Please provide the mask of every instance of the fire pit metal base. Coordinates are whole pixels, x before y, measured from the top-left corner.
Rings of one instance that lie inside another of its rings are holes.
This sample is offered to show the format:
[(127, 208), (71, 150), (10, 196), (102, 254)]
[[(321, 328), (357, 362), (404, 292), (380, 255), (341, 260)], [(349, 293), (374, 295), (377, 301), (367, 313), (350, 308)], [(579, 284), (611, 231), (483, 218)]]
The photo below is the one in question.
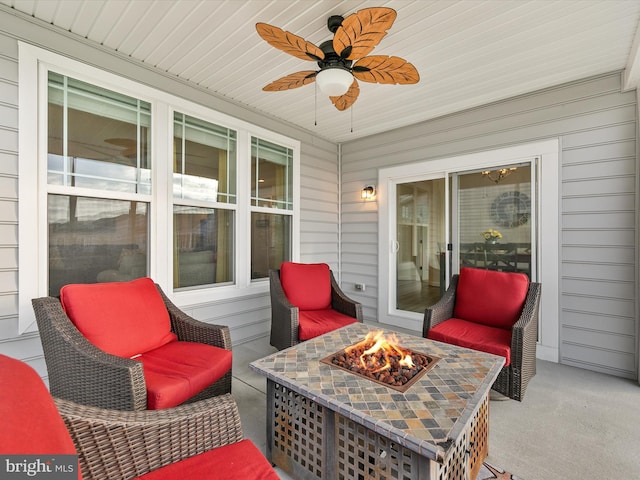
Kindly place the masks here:
[(273, 440), (267, 444), (267, 458), (296, 479), (314, 480), (318, 479), (407, 480), (425, 479), (442, 480), (466, 480), (475, 478), (488, 452), (488, 432), (489, 414), (488, 395), (481, 403), (442, 462), (435, 462), (394, 440), (313, 401), (283, 386), (267, 380), (267, 417), (273, 420), (267, 424), (267, 436)]
[(398, 392), (370, 380), (327, 365), (320, 360), (346, 348), (364, 337), (373, 328), (363, 324), (354, 324), (284, 350), (251, 363), (249, 368), (267, 376), (267, 432), (266, 457), (295, 479), (420, 480), (468, 480), (476, 477), (488, 450), (489, 401), (488, 394), (504, 363), (504, 358), (407, 335), (400, 335), (398, 344), (415, 352), (424, 351), (432, 352), (440, 359), (426, 375), (422, 375), (407, 392)]

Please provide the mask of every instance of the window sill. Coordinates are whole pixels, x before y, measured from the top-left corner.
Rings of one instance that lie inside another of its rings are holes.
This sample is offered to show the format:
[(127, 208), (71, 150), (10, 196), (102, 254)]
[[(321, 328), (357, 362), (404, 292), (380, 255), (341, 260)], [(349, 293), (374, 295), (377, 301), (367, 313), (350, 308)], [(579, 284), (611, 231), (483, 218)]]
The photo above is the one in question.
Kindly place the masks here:
[(179, 307), (191, 307), (202, 304), (221, 302), (228, 300), (234, 300), (243, 297), (258, 295), (268, 295), (269, 291), (269, 283), (267, 278), (253, 281), (250, 285), (241, 286), (235, 285), (197, 288), (186, 290), (174, 291), (172, 295), (172, 301)]

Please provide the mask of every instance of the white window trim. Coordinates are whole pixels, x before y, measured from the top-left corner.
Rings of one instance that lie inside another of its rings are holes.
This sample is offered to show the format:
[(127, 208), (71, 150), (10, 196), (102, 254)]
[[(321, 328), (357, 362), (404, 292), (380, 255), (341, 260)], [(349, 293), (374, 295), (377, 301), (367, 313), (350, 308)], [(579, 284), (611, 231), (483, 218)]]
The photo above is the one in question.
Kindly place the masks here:
[[(272, 209), (268, 213), (292, 215), (292, 261), (299, 257), (300, 207), (300, 142), (296, 140), (216, 111), (210, 108), (23, 42), (18, 42), (19, 52), (19, 170), (19, 207), (18, 218), (19, 250), (18, 309), (19, 313), (18, 328), (20, 334), (37, 330), (31, 299), (48, 295), (47, 274), (48, 270), (47, 183), (46, 168), (40, 168), (47, 160), (47, 138), (40, 132), (46, 132), (46, 104), (37, 100), (47, 98), (47, 73), (49, 69), (71, 77), (147, 101), (151, 103), (152, 113), (151, 143), (153, 155), (149, 242), (150, 255), (149, 274), (180, 307), (268, 292), (268, 281), (264, 279), (252, 281), (250, 277), (250, 174), (251, 136), (257, 137), (293, 149), (293, 210)], [(174, 110), (234, 129), (237, 133), (237, 189), (235, 249), (236, 284), (173, 291), (172, 263), (169, 259), (172, 248), (172, 178), (171, 163), (173, 114)], [(167, 206), (165, 212), (159, 212), (155, 205), (167, 198)]]

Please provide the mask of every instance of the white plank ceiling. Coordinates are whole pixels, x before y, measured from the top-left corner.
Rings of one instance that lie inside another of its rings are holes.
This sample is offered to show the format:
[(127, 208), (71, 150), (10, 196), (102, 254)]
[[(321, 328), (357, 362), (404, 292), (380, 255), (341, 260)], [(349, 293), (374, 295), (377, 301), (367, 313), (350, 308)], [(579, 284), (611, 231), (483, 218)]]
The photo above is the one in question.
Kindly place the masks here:
[[(0, 0), (3, 4), (85, 40), (113, 50), (127, 58), (150, 65), (233, 102), (299, 126), (333, 142), (345, 142), (546, 87), (607, 72), (625, 70), (627, 88), (636, 88), (640, 74), (639, 34), (640, 0), (432, 0), (404, 1), (215, 0)], [(340, 112), (312, 84), (284, 92), (263, 92), (262, 87), (274, 80), (295, 71), (315, 69), (316, 65), (293, 57), (266, 44), (255, 31), (255, 22), (265, 22), (285, 29), (318, 45), (332, 36), (325, 25), (329, 15), (347, 15), (362, 8), (385, 5), (397, 11), (397, 20), (372, 54), (400, 56), (414, 64), (422, 77), (417, 85), (382, 85), (360, 82), (361, 93), (352, 110)]]

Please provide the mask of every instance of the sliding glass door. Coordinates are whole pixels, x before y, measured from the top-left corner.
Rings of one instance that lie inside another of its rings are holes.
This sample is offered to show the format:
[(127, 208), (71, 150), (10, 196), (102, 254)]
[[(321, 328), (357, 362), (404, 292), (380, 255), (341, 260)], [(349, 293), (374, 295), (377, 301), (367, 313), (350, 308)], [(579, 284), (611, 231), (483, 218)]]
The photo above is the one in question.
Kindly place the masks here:
[[(477, 163), (458, 166), (456, 170), (429, 170), (430, 162), (422, 163), (424, 170), (411, 173), (412, 168), (400, 167), (381, 172), (382, 198), (389, 199), (380, 211), (380, 285), (379, 318), (380, 322), (420, 331), (425, 308), (437, 302), (445, 292), (452, 274), (458, 273), (463, 266), (510, 272), (523, 272), (536, 282), (538, 257), (536, 212), (537, 194), (537, 157), (519, 158), (501, 163), (488, 157), (483, 162), (480, 154)], [(432, 164), (450, 166), (437, 161)]]
[(532, 215), (532, 205), (535, 200), (534, 180), (530, 162), (503, 166), (487, 170), (459, 173), (453, 175), (454, 197), (452, 202), (453, 210), (453, 259), (455, 272), (464, 266), (511, 272), (522, 272), (531, 277), (535, 272), (535, 219)]
[(396, 229), (397, 233), (396, 248), (396, 294), (395, 305), (397, 310), (415, 312), (424, 312), (424, 306), (432, 304), (440, 298), (440, 289), (444, 284), (445, 273), (444, 268), (446, 246), (445, 225), (445, 178), (399, 183), (396, 187)]

